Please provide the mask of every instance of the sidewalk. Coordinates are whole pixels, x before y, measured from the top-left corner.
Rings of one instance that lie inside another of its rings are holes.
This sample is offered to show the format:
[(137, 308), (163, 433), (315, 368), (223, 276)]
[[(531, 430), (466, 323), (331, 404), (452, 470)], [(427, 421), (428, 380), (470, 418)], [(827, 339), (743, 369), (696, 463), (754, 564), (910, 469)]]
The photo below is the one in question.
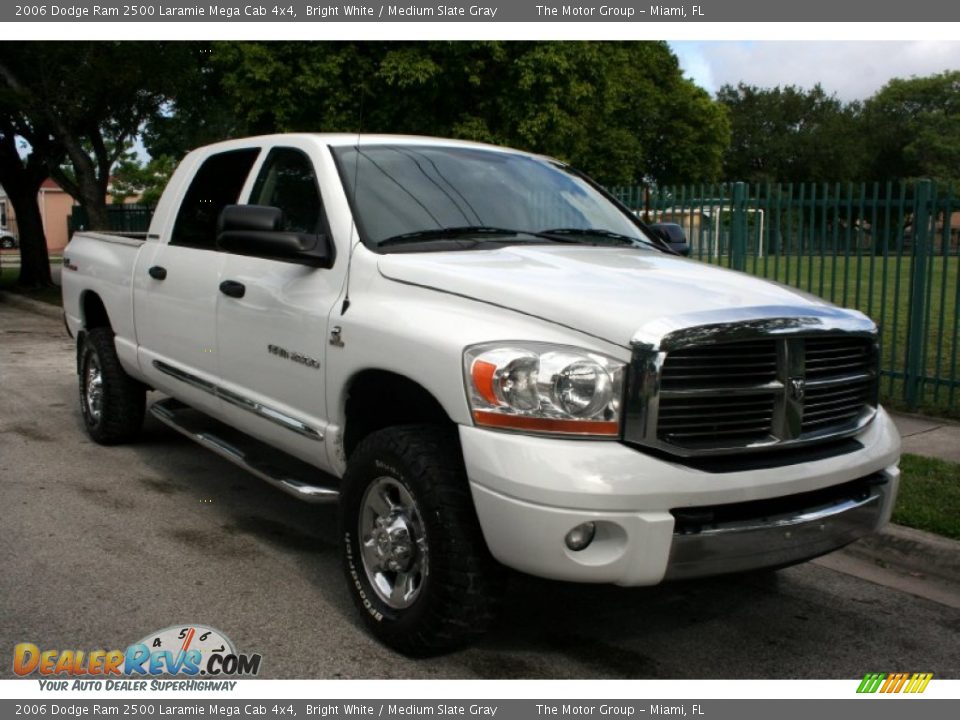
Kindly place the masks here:
[(903, 452), (960, 463), (960, 424), (945, 420), (922, 416), (890, 413), (900, 432), (903, 444), (902, 448)]

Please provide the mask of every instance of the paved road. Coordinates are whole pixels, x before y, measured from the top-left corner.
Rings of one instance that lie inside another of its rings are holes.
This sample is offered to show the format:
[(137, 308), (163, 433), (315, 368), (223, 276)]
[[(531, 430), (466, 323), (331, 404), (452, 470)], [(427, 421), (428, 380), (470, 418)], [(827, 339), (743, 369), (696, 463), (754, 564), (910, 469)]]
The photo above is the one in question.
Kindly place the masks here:
[(335, 546), (333, 509), (309, 507), (276, 491), (150, 420), (140, 444), (101, 449), (83, 433), (77, 404), (72, 345), (59, 322), (5, 308), (0, 301), (0, 674), (8, 678), (13, 644), (29, 640), (47, 648), (121, 648), (154, 630), (182, 622), (206, 623), (224, 631), (242, 651), (263, 653), (266, 677), (303, 678), (855, 678), (869, 671), (932, 671), (939, 677), (960, 678), (960, 611), (811, 564), (760, 577), (719, 579), (650, 589), (575, 586), (516, 577), (501, 624), (480, 646), (439, 659), (412, 662), (383, 648), (364, 633), (341, 578)]

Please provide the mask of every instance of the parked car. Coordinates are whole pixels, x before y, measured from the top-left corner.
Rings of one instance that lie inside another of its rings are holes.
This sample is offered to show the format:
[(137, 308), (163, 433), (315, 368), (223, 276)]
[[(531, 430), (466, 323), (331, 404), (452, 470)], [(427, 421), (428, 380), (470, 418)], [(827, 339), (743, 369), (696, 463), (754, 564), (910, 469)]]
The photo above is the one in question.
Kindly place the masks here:
[(689, 256), (691, 251), (686, 234), (682, 226), (676, 223), (654, 223), (649, 226), (654, 232), (658, 234), (669, 247), (675, 252), (683, 256)]
[(182, 161), (161, 198), (146, 238), (78, 231), (64, 251), (63, 296), (68, 329), (77, 339), (80, 407), (89, 436), (103, 445), (134, 441), (141, 426), (149, 388), (169, 396), (151, 404), (151, 414), (203, 446), (306, 502), (339, 502), (339, 544), (347, 586), (368, 627), (381, 641), (412, 656), (443, 652), (479, 636), (494, 619), (506, 566), (548, 579), (633, 586), (797, 563), (844, 546), (888, 522), (898, 487), (899, 434), (878, 402), (877, 327), (865, 315), (747, 275), (679, 258), (652, 240), (643, 224), (590, 181), (559, 161), (504, 148), (442, 139), (387, 136), (296, 134), (234, 140), (195, 150)]
[(5, 228), (0, 229), (0, 248), (5, 249), (10, 249), (17, 248), (19, 245), (17, 237), (12, 232)]

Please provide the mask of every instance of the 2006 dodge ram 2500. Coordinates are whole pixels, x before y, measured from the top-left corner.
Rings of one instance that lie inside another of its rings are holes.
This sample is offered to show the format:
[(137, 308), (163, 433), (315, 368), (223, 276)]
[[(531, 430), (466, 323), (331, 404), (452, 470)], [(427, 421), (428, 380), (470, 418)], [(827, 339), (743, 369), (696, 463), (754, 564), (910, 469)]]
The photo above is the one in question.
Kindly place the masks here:
[(514, 150), (456, 141), (411, 137), (302, 134), (233, 140), (190, 152), (171, 179), (145, 238), (78, 232), (64, 253), (63, 293), (68, 329), (77, 339), (81, 409), (89, 434), (103, 445), (133, 440), (142, 424), (148, 388), (167, 395), (149, 408), (163, 422), (308, 503), (339, 501), (339, 534), (346, 580), (369, 628), (382, 641), (411, 655), (441, 652), (477, 636), (492, 620), (506, 566), (551, 579), (632, 586), (796, 563), (841, 547), (888, 522), (898, 487), (899, 435), (877, 400), (877, 331), (869, 318), (789, 288), (679, 257), (591, 180), (560, 162)]

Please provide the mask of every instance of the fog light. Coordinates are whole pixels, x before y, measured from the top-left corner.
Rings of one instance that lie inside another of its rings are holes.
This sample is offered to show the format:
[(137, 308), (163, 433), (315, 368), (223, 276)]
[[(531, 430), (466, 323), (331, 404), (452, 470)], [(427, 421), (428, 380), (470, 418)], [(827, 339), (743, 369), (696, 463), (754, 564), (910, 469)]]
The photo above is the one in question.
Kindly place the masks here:
[(573, 551), (580, 551), (586, 548), (594, 539), (596, 528), (595, 523), (591, 522), (587, 522), (577, 526), (568, 532), (565, 538), (565, 542), (568, 548)]

